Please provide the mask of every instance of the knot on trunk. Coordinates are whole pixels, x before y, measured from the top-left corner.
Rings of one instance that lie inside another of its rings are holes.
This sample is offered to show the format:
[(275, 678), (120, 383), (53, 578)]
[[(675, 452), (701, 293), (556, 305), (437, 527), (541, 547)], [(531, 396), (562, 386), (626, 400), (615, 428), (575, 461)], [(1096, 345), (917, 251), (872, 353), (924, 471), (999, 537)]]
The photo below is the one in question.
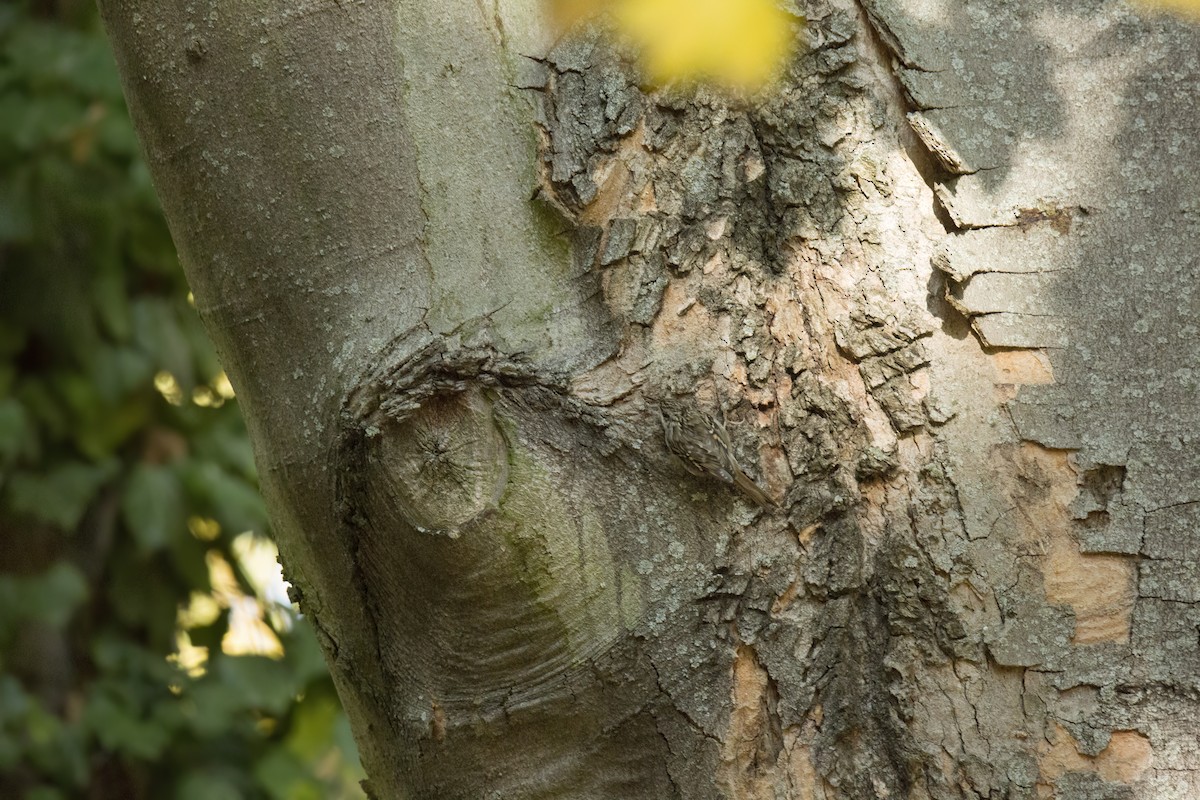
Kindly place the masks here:
[(489, 510), (495, 509), (504, 491), (508, 476), (507, 444), (492, 415), (491, 404), (477, 388), (462, 393), (434, 396), (403, 420), (384, 419), (366, 428), (368, 467), (382, 477), (376, 489), (393, 512), (419, 532), (458, 538), (462, 528)]

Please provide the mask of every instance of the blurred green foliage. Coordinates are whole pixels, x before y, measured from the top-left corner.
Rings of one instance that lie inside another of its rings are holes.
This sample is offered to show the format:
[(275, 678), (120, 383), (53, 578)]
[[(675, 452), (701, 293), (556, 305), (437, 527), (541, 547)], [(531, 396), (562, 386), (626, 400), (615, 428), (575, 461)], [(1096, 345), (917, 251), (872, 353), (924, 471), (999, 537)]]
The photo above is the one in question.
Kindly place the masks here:
[[(122, 99), (114, 64), (91, 4), (76, 0), (0, 3), (0, 797), (45, 800), (67, 797), (297, 800), (359, 796), (353, 742), (315, 642), (306, 624), (291, 625), (291, 606), (257, 594), (233, 543), (242, 532), (268, 533), (249, 446), (235, 403), (197, 318)], [(222, 652), (233, 609), (214, 592), (213, 561), (228, 564), (238, 591), (258, 608), (283, 647), (282, 655), (230, 655)], [(218, 613), (187, 630), (192, 646), (209, 648), (203, 669), (169, 659), (179, 645), (180, 610), (198, 595), (213, 597)]]

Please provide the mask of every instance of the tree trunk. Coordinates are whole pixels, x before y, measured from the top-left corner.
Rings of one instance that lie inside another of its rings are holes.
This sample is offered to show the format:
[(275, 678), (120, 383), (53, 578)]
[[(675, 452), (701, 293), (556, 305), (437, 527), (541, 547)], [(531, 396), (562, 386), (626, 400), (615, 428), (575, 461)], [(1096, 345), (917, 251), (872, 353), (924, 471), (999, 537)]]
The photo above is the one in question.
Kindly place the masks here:
[[(200, 309), (245, 409), (287, 574), (321, 637), (377, 798), (1187, 798), (1199, 795), (1200, 604), (1194, 574), (1200, 543), (1196, 254), (1199, 250), (1196, 30), (1113, 3), (811, 2), (801, 49), (779, 85), (751, 103), (700, 90), (647, 91), (610, 45), (586, 33), (549, 45), (534, 0), (217, 3), (213, 0), (101, 0), (135, 120)], [(693, 476), (663, 440), (672, 412), (710, 426), (705, 452), (736, 461), (773, 502), (757, 505), (713, 469)]]

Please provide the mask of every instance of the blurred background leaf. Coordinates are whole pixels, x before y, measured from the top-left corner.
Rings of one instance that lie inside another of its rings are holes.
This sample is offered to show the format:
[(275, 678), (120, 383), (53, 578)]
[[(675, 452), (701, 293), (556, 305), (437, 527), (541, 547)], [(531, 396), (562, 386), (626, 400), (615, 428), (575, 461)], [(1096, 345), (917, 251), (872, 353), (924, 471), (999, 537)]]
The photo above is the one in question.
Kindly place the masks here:
[(798, 41), (797, 28), (804, 19), (781, 0), (547, 0), (549, 14), (562, 30), (591, 18), (607, 15), (615, 25), (615, 31), (633, 46), (645, 76), (651, 84), (704, 84), (740, 93), (755, 92), (765, 87), (780, 73)]
[(360, 771), (349, 729), (312, 633), (287, 603), (257, 485), (252, 456), (234, 396), (199, 323), (124, 107), (116, 71), (92, 4), (81, 0), (30, 0), (0, 4), (0, 277), (0, 797), (40, 799), (245, 798), (358, 798)]
[(1135, 0), (1135, 4), (1151, 10), (1163, 10), (1179, 14), (1185, 17), (1194, 20), (1200, 19), (1200, 0)]

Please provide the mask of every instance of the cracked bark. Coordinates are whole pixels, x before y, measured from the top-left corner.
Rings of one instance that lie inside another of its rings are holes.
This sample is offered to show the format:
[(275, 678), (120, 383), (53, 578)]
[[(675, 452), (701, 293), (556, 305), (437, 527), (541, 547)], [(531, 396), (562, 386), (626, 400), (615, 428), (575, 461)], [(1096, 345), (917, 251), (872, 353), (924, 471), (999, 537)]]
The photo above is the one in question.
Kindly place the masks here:
[[(920, 2), (810, 2), (805, 44), (779, 87), (752, 103), (700, 91), (644, 91), (621, 54), (592, 32), (549, 45), (531, 2), (293, 3), (253, 9), (145, 1), (101, 4), (135, 119), (197, 300), (245, 409), (288, 576), (325, 649), (378, 798), (1183, 798), (1197, 794), (1195, 733), (1179, 722), (1194, 712), (1200, 651), (1195, 583), (1200, 465), (1185, 413), (1200, 367), (1187, 339), (1197, 241), (1192, 175), (1171, 169), (1197, 146), (1171, 135), (1161, 104), (1195, 117), (1194, 32), (1108, 4), (1089, 10), (985, 2), (945, 13)], [(782, 504), (779, 512), (752, 508), (719, 483), (688, 474), (665, 452), (656, 409), (687, 401), (723, 420), (738, 458)], [(1139, 203), (1178, 223), (1150, 236)]]

